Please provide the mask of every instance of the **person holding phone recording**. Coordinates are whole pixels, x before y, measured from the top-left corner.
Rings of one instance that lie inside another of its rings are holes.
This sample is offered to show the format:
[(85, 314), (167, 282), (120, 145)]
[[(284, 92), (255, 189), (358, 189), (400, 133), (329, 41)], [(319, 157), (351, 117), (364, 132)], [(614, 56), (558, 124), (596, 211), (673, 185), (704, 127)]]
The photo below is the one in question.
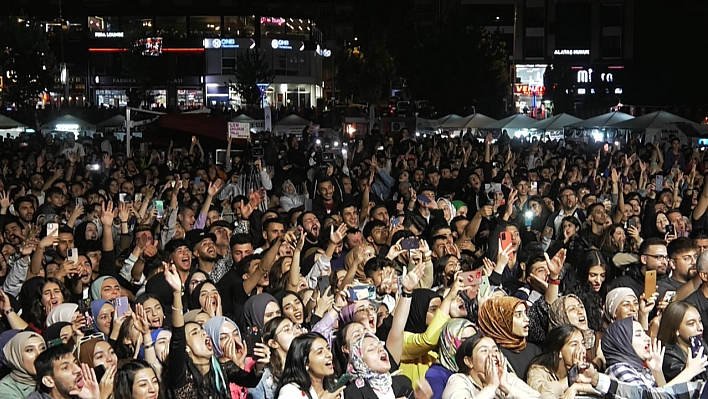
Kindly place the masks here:
[[(706, 346), (703, 339), (703, 327), (700, 314), (696, 308), (685, 302), (672, 302), (663, 310), (657, 337), (665, 346), (666, 350), (663, 361), (662, 369), (666, 379), (671, 380), (678, 376), (687, 366), (687, 360), (698, 355), (699, 351), (705, 352)], [(693, 377), (693, 381), (700, 380), (704, 381), (708, 380), (708, 372), (704, 371)]]

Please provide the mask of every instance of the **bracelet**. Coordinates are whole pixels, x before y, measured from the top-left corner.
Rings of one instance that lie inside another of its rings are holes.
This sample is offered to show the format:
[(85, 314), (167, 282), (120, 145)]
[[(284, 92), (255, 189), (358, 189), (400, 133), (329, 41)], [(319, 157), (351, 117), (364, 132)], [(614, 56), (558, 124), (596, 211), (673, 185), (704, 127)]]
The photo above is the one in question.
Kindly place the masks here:
[(549, 277), (548, 283), (554, 285), (560, 285), (561, 281), (560, 279), (552, 279)]
[(154, 342), (149, 342), (151, 343), (144, 343), (143, 345), (146, 350), (151, 348), (154, 347)]
[(336, 311), (338, 313), (340, 313), (342, 309), (341, 308), (337, 308), (336, 305), (333, 304), (332, 307), (332, 309)]
[(404, 298), (412, 298), (412, 292), (407, 292), (404, 290), (402, 290), (401, 293), (401, 297)]
[(172, 310), (175, 311), (181, 311), (184, 309), (180, 308), (177, 308), (173, 306), (172, 305)]
[(11, 313), (15, 312), (13, 308), (8, 308), (10, 309), (6, 310), (3, 312), (5, 316), (7, 316)]

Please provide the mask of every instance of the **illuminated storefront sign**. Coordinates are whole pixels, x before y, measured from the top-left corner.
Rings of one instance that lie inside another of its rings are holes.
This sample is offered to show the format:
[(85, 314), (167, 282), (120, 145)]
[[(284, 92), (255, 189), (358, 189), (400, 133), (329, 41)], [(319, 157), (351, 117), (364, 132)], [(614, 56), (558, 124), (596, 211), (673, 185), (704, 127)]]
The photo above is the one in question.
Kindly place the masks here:
[(94, 33), (94, 37), (97, 38), (124, 38), (124, 32), (107, 32), (97, 31), (95, 32)]
[(222, 49), (220, 48), (228, 49), (251, 48), (251, 49), (255, 47), (255, 41), (252, 39), (245, 39), (223, 38), (205, 38), (203, 41), (203, 47), (206, 49)]
[(543, 96), (545, 93), (545, 86), (531, 86), (527, 84), (514, 84), (514, 93), (528, 96), (532, 96), (534, 95), (539, 96)]
[(589, 56), (590, 54), (590, 50), (588, 49), (558, 49), (554, 50), (554, 55), (571, 56)]
[(598, 82), (605, 83), (615, 83), (615, 73), (619, 70), (621, 70), (625, 67), (617, 66), (611, 66), (600, 70), (590, 67), (587, 68), (583, 67), (573, 67), (572, 70), (577, 70), (576, 75), (576, 83), (594, 83)]
[(293, 48), (289, 39), (273, 39), (271, 42), (271, 47), (274, 49), (279, 49), (292, 50)]
[(260, 19), (261, 24), (271, 24), (280, 26), (284, 25), (286, 21), (285, 18), (279, 17), (261, 17), (261, 21)]

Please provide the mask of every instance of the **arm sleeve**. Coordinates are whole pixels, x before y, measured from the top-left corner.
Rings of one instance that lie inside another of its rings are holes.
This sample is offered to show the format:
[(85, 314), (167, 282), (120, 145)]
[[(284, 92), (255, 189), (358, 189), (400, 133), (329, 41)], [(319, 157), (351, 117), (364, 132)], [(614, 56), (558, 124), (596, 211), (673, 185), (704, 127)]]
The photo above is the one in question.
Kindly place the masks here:
[(30, 262), (21, 258), (12, 263), (2, 288), (5, 293), (12, 296), (17, 297), (24, 282), (26, 277)]
[(232, 361), (228, 361), (228, 362), (221, 364), (222, 369), (226, 375), (227, 378), (230, 383), (234, 383), (240, 386), (248, 388), (252, 388), (257, 386), (260, 381), (260, 376), (256, 375), (254, 366), (249, 373), (237, 366)]
[(181, 327), (173, 328), (172, 332), (173, 332), (170, 342), (170, 360), (168, 363), (168, 373), (166, 373), (167, 385), (173, 389), (171, 390), (182, 387), (186, 384), (186, 364), (187, 360), (186, 347), (186, 338), (184, 325)]
[(98, 274), (100, 276), (109, 276), (118, 279), (118, 274), (115, 263), (116, 259), (115, 252), (113, 251), (102, 251), (101, 262), (100, 260)]
[(436, 347), (439, 341), (441, 331), (447, 321), (451, 318), (439, 311), (438, 311), (430, 324), (424, 333), (417, 334), (409, 333), (404, 333), (403, 353), (402, 353), (401, 361), (415, 359), (423, 355)]
[(271, 190), (273, 186), (272, 187), (272, 182), (269, 175), (268, 174), (265, 170), (260, 171), (260, 176), (263, 187), (267, 190)]

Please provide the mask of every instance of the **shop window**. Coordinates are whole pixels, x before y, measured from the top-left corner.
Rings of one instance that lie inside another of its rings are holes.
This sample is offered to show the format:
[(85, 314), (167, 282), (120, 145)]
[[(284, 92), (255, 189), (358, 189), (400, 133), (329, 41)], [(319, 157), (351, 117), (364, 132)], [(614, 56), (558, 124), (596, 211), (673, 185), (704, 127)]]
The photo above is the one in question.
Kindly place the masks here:
[(266, 37), (277, 37), (285, 35), (286, 29), (286, 25), (287, 19), (280, 17), (261, 17), (260, 21), (261, 29), (261, 34)]
[(613, 27), (622, 26), (623, 12), (623, 8), (621, 4), (614, 4), (610, 5), (602, 5), (600, 12), (601, 26), (606, 27)]
[(193, 37), (217, 37), (221, 36), (221, 17), (217, 16), (192, 16), (190, 19), (190, 35)]
[(224, 25), (222, 29), (222, 35), (225, 37), (253, 37), (255, 30), (255, 16), (224, 16)]
[(310, 21), (306, 19), (288, 18), (285, 24), (285, 35), (291, 36), (300, 37), (304, 39), (309, 39), (311, 29), (310, 25)]
[(602, 36), (601, 41), (601, 50), (600, 48), (602, 58), (621, 58), (622, 54), (621, 37), (616, 35), (614, 36)]
[(187, 18), (178, 16), (171, 16), (169, 17), (156, 17), (156, 24), (157, 34), (163, 37), (168, 37), (187, 38)]
[(89, 32), (118, 32), (122, 31), (120, 21), (118, 17), (109, 17), (89, 16), (87, 25)]

